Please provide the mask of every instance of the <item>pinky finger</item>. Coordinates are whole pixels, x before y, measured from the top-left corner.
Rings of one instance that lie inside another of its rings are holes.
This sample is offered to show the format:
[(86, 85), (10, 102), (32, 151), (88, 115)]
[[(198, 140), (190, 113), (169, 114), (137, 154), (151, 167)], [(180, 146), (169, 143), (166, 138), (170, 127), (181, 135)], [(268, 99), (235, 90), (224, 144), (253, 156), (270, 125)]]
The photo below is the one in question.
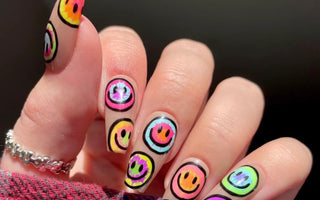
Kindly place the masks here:
[(220, 183), (211, 190), (205, 199), (206, 200), (250, 199), (257, 200), (273, 199), (282, 200), (294, 199), (310, 172), (312, 164), (312, 155), (308, 148), (300, 142), (292, 138), (280, 138), (264, 145), (250, 154), (242, 160), (222, 179)]

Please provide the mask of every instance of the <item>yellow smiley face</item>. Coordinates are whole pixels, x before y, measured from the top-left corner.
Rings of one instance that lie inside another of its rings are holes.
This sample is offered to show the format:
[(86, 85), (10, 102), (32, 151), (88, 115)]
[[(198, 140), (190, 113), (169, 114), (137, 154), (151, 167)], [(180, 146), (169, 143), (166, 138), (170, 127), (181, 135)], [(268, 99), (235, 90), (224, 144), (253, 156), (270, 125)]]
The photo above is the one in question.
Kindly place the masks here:
[(124, 118), (126, 119), (120, 119), (115, 122), (111, 125), (109, 133), (108, 140), (109, 149), (114, 152), (119, 153), (123, 153), (126, 151), (129, 144), (130, 138), (133, 131), (133, 123), (130, 119)]

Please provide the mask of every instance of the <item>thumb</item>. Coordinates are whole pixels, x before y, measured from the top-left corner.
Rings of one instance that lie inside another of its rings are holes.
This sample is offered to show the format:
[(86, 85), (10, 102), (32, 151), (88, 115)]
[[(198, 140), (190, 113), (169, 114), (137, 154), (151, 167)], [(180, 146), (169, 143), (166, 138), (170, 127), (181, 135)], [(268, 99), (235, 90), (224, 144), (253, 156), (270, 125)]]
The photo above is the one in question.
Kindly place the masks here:
[[(64, 179), (68, 179), (68, 174), (63, 173), (55, 174), (50, 172), (50, 167), (59, 167), (59, 162), (51, 162), (54, 161), (61, 161), (60, 166), (72, 162), (80, 151), (84, 141), (86, 131), (93, 120), (97, 111), (97, 100), (101, 69), (101, 48), (98, 34), (95, 28), (85, 17), (81, 17), (81, 22), (76, 30), (75, 41), (75, 47), (68, 50), (72, 52), (70, 60), (66, 66), (59, 66), (61, 70), (58, 72), (53, 72), (49, 66), (43, 76), (31, 92), (15, 125), (13, 131), (13, 137), (9, 141), (11, 152), (7, 150), (4, 152), (1, 163), (1, 168), (6, 170), (41, 176), (52, 176)], [(60, 31), (59, 41), (65, 43), (59, 47), (68, 46), (68, 40), (63, 40), (65, 33)], [(39, 166), (32, 166), (40, 163), (42, 169), (47, 168), (46, 172), (39, 172)], [(59, 64), (59, 58), (66, 59), (58, 56), (55, 58)], [(33, 155), (27, 155), (27, 151), (32, 151)], [(52, 15), (56, 12), (56, 4)], [(60, 52), (66, 50), (57, 48)], [(78, 0), (68, 1), (69, 2), (75, 2)], [(52, 25), (56, 22), (52, 20)], [(21, 145), (18, 148), (16, 144)], [(59, 33), (58, 29), (55, 33)], [(45, 161), (49, 158), (49, 162)]]

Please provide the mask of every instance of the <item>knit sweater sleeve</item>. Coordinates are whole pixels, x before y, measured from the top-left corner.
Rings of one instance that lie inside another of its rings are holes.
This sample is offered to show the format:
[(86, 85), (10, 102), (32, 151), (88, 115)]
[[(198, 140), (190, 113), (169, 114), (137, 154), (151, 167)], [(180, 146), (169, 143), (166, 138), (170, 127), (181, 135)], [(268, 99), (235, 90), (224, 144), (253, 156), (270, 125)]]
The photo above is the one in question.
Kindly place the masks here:
[(119, 191), (114, 190), (107, 187), (101, 186), (94, 184), (87, 184), (79, 182), (65, 181), (55, 179), (51, 178), (43, 178), (32, 176), (28, 176), (23, 174), (0, 170), (0, 199), (31, 199), (29, 200), (38, 199), (66, 199), (70, 200), (77, 199), (85, 200), (89, 199), (116, 200), (129, 200), (133, 199), (150, 200), (161, 200), (161, 198), (150, 196), (143, 196), (135, 194), (131, 194)]

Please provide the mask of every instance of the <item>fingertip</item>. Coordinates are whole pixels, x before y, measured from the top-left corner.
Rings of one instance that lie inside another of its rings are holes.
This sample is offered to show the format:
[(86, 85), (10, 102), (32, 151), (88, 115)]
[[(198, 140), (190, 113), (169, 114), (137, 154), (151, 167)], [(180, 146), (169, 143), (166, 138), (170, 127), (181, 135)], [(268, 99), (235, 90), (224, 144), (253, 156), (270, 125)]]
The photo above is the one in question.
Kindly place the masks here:
[(290, 159), (288, 162), (293, 164), (291, 165), (297, 169), (294, 171), (299, 171), (303, 173), (300, 173), (296, 174), (297, 176), (300, 175), (300, 176), (296, 178), (300, 181), (305, 179), (307, 177), (311, 170), (313, 163), (313, 155), (309, 147), (304, 144), (304, 143), (297, 139), (292, 137), (283, 137), (276, 140), (283, 151), (288, 153), (290, 155), (285, 158)]
[(206, 64), (200, 66), (205, 66), (211, 68), (212, 73), (214, 69), (214, 57), (212, 52), (210, 48), (205, 44), (201, 42), (186, 38), (182, 38), (182, 39), (175, 40), (165, 47), (163, 54), (167, 54), (167, 52), (177, 52), (177, 50), (181, 51), (181, 49), (184, 49), (184, 53), (189, 51), (191, 55), (197, 56), (201, 58), (198, 60), (201, 60), (207, 63)]

